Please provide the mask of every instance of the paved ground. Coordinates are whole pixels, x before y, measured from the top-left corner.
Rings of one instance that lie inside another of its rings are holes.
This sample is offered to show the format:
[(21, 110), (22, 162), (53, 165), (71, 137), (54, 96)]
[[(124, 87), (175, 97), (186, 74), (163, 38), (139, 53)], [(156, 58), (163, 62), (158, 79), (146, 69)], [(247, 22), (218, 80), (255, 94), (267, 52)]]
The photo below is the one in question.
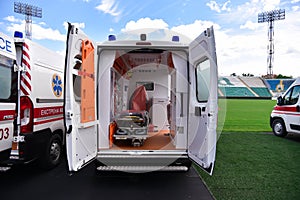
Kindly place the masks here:
[(155, 172), (143, 174), (133, 174), (117, 172), (96, 172), (93, 163), (88, 166), (79, 172), (72, 175), (68, 175), (65, 162), (53, 170), (47, 171), (41, 171), (38, 167), (33, 165), (20, 168), (16, 168), (4, 173), (0, 172), (0, 196), (2, 200), (29, 199), (58, 200), (62, 199), (67, 200), (94, 200), (98, 199), (105, 200), (151, 200), (189, 200), (214, 199), (211, 195), (193, 168), (188, 172)]

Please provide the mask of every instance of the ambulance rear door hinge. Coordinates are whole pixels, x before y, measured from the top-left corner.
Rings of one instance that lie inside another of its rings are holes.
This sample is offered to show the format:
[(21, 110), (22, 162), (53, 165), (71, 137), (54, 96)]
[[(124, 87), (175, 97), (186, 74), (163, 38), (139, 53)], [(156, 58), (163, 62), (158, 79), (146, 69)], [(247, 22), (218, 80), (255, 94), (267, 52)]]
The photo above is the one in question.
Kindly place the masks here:
[(14, 72), (19, 72), (17, 71), (24, 72), (26, 71), (25, 67), (17, 65), (16, 63), (14, 66)]

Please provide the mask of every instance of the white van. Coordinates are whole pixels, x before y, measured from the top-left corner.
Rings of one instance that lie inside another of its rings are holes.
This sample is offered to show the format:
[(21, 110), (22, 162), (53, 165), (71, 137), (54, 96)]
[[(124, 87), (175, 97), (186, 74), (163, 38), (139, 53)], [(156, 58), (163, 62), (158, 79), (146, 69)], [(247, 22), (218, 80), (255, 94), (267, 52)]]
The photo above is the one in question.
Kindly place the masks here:
[(60, 161), (62, 154), (64, 139), (63, 107), (64, 57), (29, 40), (24, 38), (22, 32), (15, 32), (15, 38), (11, 39), (9, 44), (11, 48), (15, 48), (15, 55), (11, 57), (12, 60), (8, 66), (1, 66), (5, 73), (1, 74), (1, 82), (7, 79), (8, 83), (2, 83), (8, 87), (1, 87), (1, 90), (9, 90), (2, 93), (8, 99), (1, 100), (1, 109), (11, 113), (5, 115), (6, 121), (10, 125), (1, 126), (2, 131), (9, 130), (9, 142), (7, 142), (5, 148), (9, 147), (9, 159), (1, 163), (2, 165), (24, 164), (39, 159), (45, 168), (51, 168), (57, 165)]
[(14, 130), (13, 129), (14, 125), (13, 124), (16, 114), (15, 107), (16, 109), (17, 93), (17, 84), (14, 84), (15, 80), (17, 80), (17, 75), (14, 71), (14, 65), (16, 57), (16, 53), (13, 38), (9, 37), (6, 35), (0, 32), (0, 86), (1, 84), (0, 91), (0, 162), (4, 161), (8, 159), (10, 154), (12, 143)]
[(69, 171), (77, 171), (96, 158), (97, 170), (118, 170), (132, 172), (143, 172), (155, 170), (188, 170), (191, 164), (190, 159), (194, 161), (211, 174), (213, 170), (215, 159), (217, 136), (216, 132), (218, 108), (217, 101), (217, 65), (214, 34), (213, 27), (209, 28), (188, 45), (180, 44), (179, 37), (174, 36), (171, 41), (153, 41), (147, 40), (147, 34), (141, 34), (140, 40), (124, 40), (118, 41), (114, 35), (110, 35), (107, 42), (94, 44), (84, 33), (73, 25), (69, 24), (67, 44), (65, 79), (65, 107), (66, 143)]
[(276, 136), (284, 137), (289, 133), (300, 133), (300, 97), (299, 99), (300, 93), (300, 77), (294, 81), (294, 82), (282, 96), (278, 97), (277, 102), (277, 104), (274, 108), (271, 114), (270, 120), (270, 124), (272, 128), (273, 132)]

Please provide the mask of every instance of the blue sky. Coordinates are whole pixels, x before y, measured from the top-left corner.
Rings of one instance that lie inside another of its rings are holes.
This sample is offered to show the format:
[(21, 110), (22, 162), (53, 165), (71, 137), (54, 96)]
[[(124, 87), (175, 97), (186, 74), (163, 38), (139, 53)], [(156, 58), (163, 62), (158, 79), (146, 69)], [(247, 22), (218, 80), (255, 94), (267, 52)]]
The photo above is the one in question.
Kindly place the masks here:
[[(206, 0), (147, 0), (143, 1), (133, 0), (54, 0), (50, 1), (42, 0), (20, 0), (19, 2), (31, 4), (42, 8), (43, 14), (42, 18), (33, 18), (32, 37), (34, 41), (54, 51), (64, 54), (65, 50), (66, 30), (66, 22), (76, 23), (92, 40), (100, 42), (105, 40), (109, 34), (120, 34), (129, 30), (145, 28), (162, 28), (178, 32), (192, 39), (198, 35), (209, 26), (213, 25), (215, 30), (219, 72), (222, 75), (249, 73), (259, 76), (267, 73), (268, 23), (257, 24), (257, 13), (277, 9), (285, 9), (287, 19), (275, 22), (275, 42), (274, 73), (287, 75), (300, 76), (300, 0), (218, 0), (214, 1)], [(0, 31), (12, 37), (14, 30), (25, 31), (25, 16), (13, 12), (13, 0), (0, 1)]]

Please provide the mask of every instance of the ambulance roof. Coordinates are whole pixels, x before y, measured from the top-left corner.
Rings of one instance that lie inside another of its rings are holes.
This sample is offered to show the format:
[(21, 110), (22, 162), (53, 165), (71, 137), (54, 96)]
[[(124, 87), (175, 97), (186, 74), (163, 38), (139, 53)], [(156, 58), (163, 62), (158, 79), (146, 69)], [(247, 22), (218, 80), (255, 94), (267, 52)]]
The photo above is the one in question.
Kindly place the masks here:
[(300, 85), (300, 77), (298, 77), (294, 82), (292, 85)]
[(187, 48), (188, 46), (188, 45), (177, 42), (167, 41), (150, 41), (132, 40), (119, 40), (114, 41), (108, 41), (101, 43), (97, 43), (97, 46), (104, 47), (132, 47), (149, 48), (153, 47), (158, 48), (181, 48)]
[(183, 48), (187, 48), (189, 43), (191, 42), (191, 39), (185, 36), (174, 32), (169, 30), (157, 29), (159, 30), (154, 30), (142, 29), (144, 30), (139, 30), (127, 33), (123, 33), (117, 36), (113, 35), (108, 35), (108, 41), (101, 43), (97, 43), (98, 46), (103, 47), (109, 47), (114, 48), (119, 47), (128, 48), (132, 47), (145, 48), (172, 48), (176, 49), (178, 48), (182, 49)]

